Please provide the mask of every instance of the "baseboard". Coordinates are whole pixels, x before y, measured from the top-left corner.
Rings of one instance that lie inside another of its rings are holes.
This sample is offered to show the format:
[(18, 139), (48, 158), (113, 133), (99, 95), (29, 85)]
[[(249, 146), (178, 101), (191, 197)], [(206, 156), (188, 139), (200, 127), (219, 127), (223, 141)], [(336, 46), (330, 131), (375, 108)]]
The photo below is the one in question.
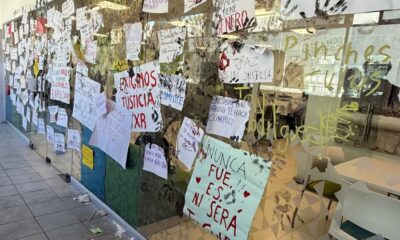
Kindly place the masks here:
[(117, 214), (103, 202), (99, 199), (93, 194), (83, 185), (77, 179), (72, 176), (71, 177), (71, 184), (81, 192), (88, 193), (90, 197), (91, 202), (96, 206), (101, 209), (107, 212), (108, 215), (115, 219), (116, 222), (124, 229), (127, 234), (135, 240), (144, 240), (148, 239), (141, 234), (135, 229), (131, 226)]
[(26, 144), (29, 145), (30, 143), (30, 141), (28, 137), (26, 136), (12, 124), (12, 123), (7, 120), (6, 123), (21, 137), (25, 142), (26, 140)]

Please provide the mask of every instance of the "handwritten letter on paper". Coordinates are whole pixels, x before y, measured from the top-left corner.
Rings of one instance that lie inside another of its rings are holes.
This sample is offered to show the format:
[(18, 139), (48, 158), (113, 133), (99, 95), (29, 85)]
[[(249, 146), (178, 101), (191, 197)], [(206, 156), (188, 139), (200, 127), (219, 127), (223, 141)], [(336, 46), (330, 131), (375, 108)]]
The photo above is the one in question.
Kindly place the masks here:
[(183, 105), (184, 105), (186, 86), (186, 79), (182, 76), (178, 75), (160, 74), (159, 76), (160, 80), (161, 96), (161, 104), (167, 106), (169, 106), (176, 109), (180, 111), (182, 111)]
[(222, 82), (231, 84), (242, 83), (272, 82), (274, 74), (274, 57), (271, 50), (264, 48), (246, 45), (243, 45), (239, 47), (233, 47), (234, 43), (225, 42), (221, 45), (220, 50), (219, 76)]
[(223, 35), (221, 34), (229, 33), (243, 29), (249, 26), (254, 23), (255, 15), (255, 0), (231, 0), (227, 1), (213, 0), (213, 5), (218, 9), (213, 18), (215, 29), (214, 33), (218, 36)]
[(67, 143), (67, 148), (71, 149), (75, 149), (76, 151), (80, 151), (81, 144), (81, 140), (80, 133), (78, 130), (70, 129), (68, 129), (67, 136), (68, 136)]
[(73, 111), (73, 117), (79, 121), (91, 130), (93, 130), (96, 120), (96, 114), (95, 97), (100, 93), (100, 89), (101, 85), (85, 76), (81, 75), (82, 74), (77, 73), (75, 83), (75, 97)]
[(177, 27), (172, 29), (162, 30), (158, 32), (159, 45), (160, 49), (159, 62), (162, 63), (170, 63), (174, 61), (177, 57), (183, 53), (186, 35), (186, 28), (181, 27)]
[(269, 177), (271, 166), (271, 161), (263, 159), (244, 151), (233, 148), (229, 145), (205, 135), (203, 142), (203, 150), (204, 154), (199, 154), (197, 158), (193, 174), (189, 184), (185, 197), (185, 202), (184, 213), (220, 239), (248, 239), (248, 235), (252, 222), (261, 199)]
[(241, 141), (245, 129), (245, 125), (249, 118), (250, 110), (250, 104), (246, 101), (233, 99), (228, 97), (214, 96), (211, 103), (206, 131), (209, 133), (228, 138), (234, 141)]
[(160, 69), (159, 65), (153, 62), (151, 62), (146, 64), (133, 68), (133, 72), (137, 75), (130, 77), (127, 71), (114, 74), (114, 83), (117, 90), (116, 98), (116, 102), (125, 108), (131, 110), (133, 115), (133, 119), (132, 132), (157, 132), (162, 130), (162, 122), (160, 105), (161, 101), (161, 93), (159, 85), (159, 75)]
[(127, 168), (126, 167), (126, 163), (130, 140), (131, 136), (132, 114), (127, 110), (120, 105), (116, 104), (112, 101), (108, 100), (108, 103), (112, 110), (104, 116), (100, 116), (97, 120), (96, 124), (91, 137), (89, 144), (95, 146), (99, 148), (120, 164), (123, 169)]
[(70, 71), (68, 67), (59, 67), (61, 68), (56, 68), (54, 72), (55, 76), (53, 77), (54, 79), (51, 85), (51, 89), (50, 96), (51, 99), (60, 101), (65, 103), (68, 104), (70, 103), (70, 86), (69, 82), (70, 76)]
[(144, 0), (143, 4), (143, 8), (142, 10), (143, 12), (154, 13), (168, 13), (168, 0)]
[(143, 23), (139, 22), (138, 23), (130, 24), (124, 24), (125, 35), (126, 47), (126, 58), (129, 60), (139, 60), (139, 54), (141, 49), (142, 33), (142, 24)]
[(193, 162), (194, 161), (200, 146), (202, 139), (204, 135), (204, 130), (199, 127), (189, 118), (185, 117), (183, 121), (177, 137), (176, 150), (177, 155), (180, 161), (186, 166), (188, 170), (191, 170)]
[(168, 179), (168, 165), (166, 160), (165, 157), (164, 149), (154, 144), (147, 144), (145, 148), (144, 163), (143, 170), (151, 172), (162, 178), (167, 179)]

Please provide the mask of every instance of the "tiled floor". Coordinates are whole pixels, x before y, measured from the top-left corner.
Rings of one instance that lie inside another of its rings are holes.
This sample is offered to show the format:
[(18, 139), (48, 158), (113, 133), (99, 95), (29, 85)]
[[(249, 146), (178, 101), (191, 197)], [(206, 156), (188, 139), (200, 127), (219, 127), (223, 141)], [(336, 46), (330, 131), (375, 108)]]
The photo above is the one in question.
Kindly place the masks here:
[[(51, 240), (112, 239), (130, 239), (127, 235), (115, 236), (117, 229), (109, 216), (95, 218), (89, 222), (93, 213), (98, 210), (93, 204), (84, 204), (72, 200), (81, 193), (72, 186), (64, 182), (56, 169), (49, 165), (34, 151), (30, 150), (15, 131), (6, 124), (0, 124), (0, 240), (7, 240), (19, 239), (28, 240)], [(96, 235), (92, 234), (89, 229), (100, 227), (103, 233)]]

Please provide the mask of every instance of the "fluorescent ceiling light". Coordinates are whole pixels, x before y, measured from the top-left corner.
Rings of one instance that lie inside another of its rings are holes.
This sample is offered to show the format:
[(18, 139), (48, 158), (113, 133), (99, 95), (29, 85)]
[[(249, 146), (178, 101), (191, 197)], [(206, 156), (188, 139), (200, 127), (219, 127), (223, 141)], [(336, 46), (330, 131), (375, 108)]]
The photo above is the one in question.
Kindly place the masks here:
[(120, 4), (115, 3), (108, 1), (102, 1), (96, 4), (96, 5), (102, 8), (114, 10), (121, 11), (121, 10), (125, 10), (129, 9), (128, 7)]

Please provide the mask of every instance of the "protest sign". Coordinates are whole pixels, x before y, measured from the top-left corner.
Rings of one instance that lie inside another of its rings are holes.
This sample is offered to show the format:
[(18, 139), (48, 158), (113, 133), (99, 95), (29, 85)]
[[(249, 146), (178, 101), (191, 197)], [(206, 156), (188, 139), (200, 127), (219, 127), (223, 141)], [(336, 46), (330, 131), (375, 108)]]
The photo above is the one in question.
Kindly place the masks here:
[(125, 108), (131, 110), (133, 115), (132, 132), (157, 132), (162, 130), (162, 119), (160, 107), (161, 99), (161, 93), (159, 85), (159, 75), (160, 69), (159, 65), (154, 62), (150, 62), (133, 68), (134, 76), (130, 77), (128, 72), (126, 71), (114, 74), (114, 83), (117, 90), (116, 97), (116, 102)]
[(208, 0), (184, 0), (184, 13), (185, 13), (198, 6), (206, 2)]
[(192, 170), (192, 165), (199, 150), (204, 133), (203, 129), (197, 126), (195, 122), (185, 116), (178, 134), (176, 146), (176, 153), (180, 161), (185, 165), (188, 170)]
[(85, 56), (85, 60), (90, 63), (95, 64), (96, 64), (97, 50), (97, 41), (87, 41), (86, 43)]
[(75, 91), (73, 111), (73, 117), (79, 121), (92, 131), (96, 121), (96, 108), (94, 100), (96, 95), (98, 95), (100, 92), (101, 85), (85, 76), (84, 76), (77, 72), (75, 80)]
[(51, 85), (50, 99), (57, 100), (65, 103), (68, 104), (70, 103), (70, 86), (69, 82), (70, 76), (70, 71), (68, 67), (58, 67), (54, 70), (53, 74), (55, 74), (54, 79)]
[(80, 151), (81, 143), (81, 138), (80, 133), (78, 130), (72, 129), (68, 129), (67, 134), (67, 148), (71, 149), (75, 149), (76, 151)]
[(130, 111), (119, 105), (114, 103), (113, 101), (108, 100), (108, 104), (111, 109), (105, 116), (101, 116), (97, 119), (89, 144), (98, 147), (121, 165), (124, 170), (126, 167), (126, 163), (129, 146), (130, 141), (131, 137), (132, 115)]
[(154, 173), (154, 174), (165, 179), (168, 179), (168, 165), (165, 156), (164, 149), (154, 144), (147, 144), (145, 148), (144, 163), (143, 170)]
[(228, 0), (230, 1), (213, 0), (213, 5), (217, 10), (214, 14), (213, 18), (214, 26), (213, 30), (215, 35), (219, 36), (223, 34), (238, 31), (250, 26), (255, 23), (255, 0)]
[(54, 131), (53, 127), (52, 127), (49, 125), (46, 126), (47, 141), (51, 143), (54, 143)]
[(193, 174), (187, 189), (185, 200), (184, 213), (207, 230), (211, 232), (220, 239), (248, 239), (248, 235), (254, 217), (267, 183), (271, 169), (272, 162), (235, 148), (227, 144), (207, 136), (203, 137), (203, 145), (202, 154), (198, 154)]
[(299, 19), (315, 17), (323, 17), (325, 18), (332, 15), (345, 14), (350, 14), (370, 12), (399, 9), (400, 7), (400, 2), (395, 0), (382, 0), (378, 1), (372, 0), (341, 0), (333, 1), (325, 0), (327, 1), (311, 0), (282, 0), (281, 3), (281, 11), (282, 19), (286, 20), (295, 19)]
[(176, 109), (180, 111), (182, 111), (182, 109), (184, 104), (186, 87), (186, 79), (182, 76), (178, 75), (160, 74), (159, 75), (161, 94), (161, 104), (167, 106), (169, 106)]
[(239, 43), (224, 42), (220, 48), (220, 53), (219, 74), (220, 80), (224, 83), (232, 84), (245, 83), (249, 83), (272, 82), (274, 75), (274, 56), (271, 50), (265, 48), (247, 45), (241, 45), (237, 46)]
[(53, 146), (54, 148), (55, 153), (56, 151), (65, 152), (65, 138), (64, 134), (59, 133), (55, 133), (54, 136), (54, 144)]
[(143, 4), (143, 8), (142, 10), (143, 12), (154, 13), (168, 13), (168, 0), (144, 0)]
[(66, 110), (63, 108), (59, 108), (57, 115), (57, 119), (56, 124), (63, 127), (67, 128), (68, 124), (68, 116)]
[(177, 57), (183, 53), (184, 46), (185, 44), (186, 32), (186, 28), (180, 27), (176, 27), (178, 28), (175, 28), (163, 30), (158, 31), (159, 49), (160, 49), (159, 58), (159, 62), (162, 63), (170, 63), (174, 61)]
[(241, 141), (244, 133), (246, 123), (249, 119), (250, 109), (250, 104), (246, 101), (233, 99), (228, 97), (214, 96), (211, 103), (206, 131), (209, 133), (228, 138), (234, 141)]
[(129, 24), (124, 24), (125, 37), (126, 45), (126, 59), (131, 60), (139, 60), (139, 54), (141, 49), (142, 33), (142, 22), (132, 24), (128, 23)]
[(73, 0), (66, 0), (62, 5), (62, 14), (63, 18), (67, 18), (71, 16), (75, 11), (74, 2)]

